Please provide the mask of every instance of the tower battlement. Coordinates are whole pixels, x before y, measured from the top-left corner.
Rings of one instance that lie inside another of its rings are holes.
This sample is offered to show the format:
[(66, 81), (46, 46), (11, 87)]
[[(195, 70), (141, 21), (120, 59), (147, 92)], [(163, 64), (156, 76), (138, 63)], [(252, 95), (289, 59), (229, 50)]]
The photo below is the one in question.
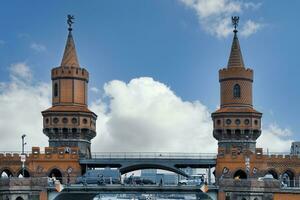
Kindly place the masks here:
[(51, 71), (51, 79), (54, 80), (62, 78), (66, 78), (79, 79), (83, 80), (87, 82), (89, 81), (89, 73), (85, 68), (73, 67), (64, 66), (60, 66), (60, 67), (53, 68)]
[(234, 78), (236, 80), (241, 79), (248, 80), (252, 82), (253, 80), (253, 73), (254, 73), (252, 69), (248, 68), (237, 67), (234, 67), (230, 68), (224, 68), (219, 70), (219, 81), (221, 82), (229, 79), (233, 79)]

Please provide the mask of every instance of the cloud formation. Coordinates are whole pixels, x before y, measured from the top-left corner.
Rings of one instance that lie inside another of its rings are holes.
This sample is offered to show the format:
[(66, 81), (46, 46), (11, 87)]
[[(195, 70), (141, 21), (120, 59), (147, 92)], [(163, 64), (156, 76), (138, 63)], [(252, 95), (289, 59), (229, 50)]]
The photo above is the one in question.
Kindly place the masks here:
[(42, 45), (44, 44), (39, 44), (34, 42), (32, 44), (31, 42), (30, 48), (39, 53), (40, 52), (46, 51), (46, 46)]
[[(231, 20), (231, 16), (237, 14), (241, 14), (247, 10), (256, 10), (261, 6), (261, 2), (256, 4), (251, 2), (240, 1), (234, 0), (180, 0), (183, 4), (192, 9), (197, 13), (200, 25), (206, 32), (219, 38), (227, 37), (232, 31)], [(255, 22), (252, 20), (247, 20), (245, 24), (241, 26), (241, 35), (247, 37), (258, 31), (258, 30), (262, 28), (262, 24)]]
[(99, 151), (152, 151), (195, 152), (216, 152), (216, 142), (212, 136), (212, 124), (208, 108), (198, 101), (192, 102), (184, 101), (177, 96), (165, 85), (150, 78), (144, 77), (134, 79), (127, 84), (121, 81), (112, 81), (105, 85), (104, 90), (110, 101), (110, 105), (104, 105), (101, 101), (91, 107), (93, 109), (98, 110), (97, 114), (101, 113), (98, 119), (98, 136), (95, 140), (93, 149)]
[(275, 152), (290, 152), (291, 143), (294, 141), (290, 139), (293, 133), (289, 129), (285, 128), (281, 128), (275, 123), (272, 124), (268, 125), (267, 127), (263, 129), (262, 134), (258, 139), (257, 142), (257, 146), (259, 147), (263, 147), (264, 151)]
[[(122, 81), (114, 80), (104, 85), (104, 97), (98, 88), (97, 92), (101, 96), (98, 100), (91, 103), (90, 108), (98, 115), (97, 126), (97, 136), (92, 142), (92, 151), (116, 151), (155, 152), (159, 151), (163, 152), (216, 152), (217, 148), (217, 142), (212, 135), (212, 123), (209, 111), (207, 107), (199, 101), (192, 102), (183, 100), (179, 97), (168, 87), (164, 84), (147, 77), (143, 77), (132, 79), (128, 84)], [(8, 82), (0, 82), (0, 123), (2, 140), (0, 150), (21, 150), (21, 135), (26, 133), (28, 146), (25, 149), (30, 150), (32, 146), (39, 146), (43, 147), (48, 145), (47, 138), (42, 132), (42, 118), (41, 111), (50, 107), (51, 92), (50, 83), (34, 82), (34, 78), (30, 69), (27, 64), (22, 62), (13, 64), (9, 67), (10, 79)], [(275, 152), (289, 151), (292, 133), (289, 129), (282, 129), (277, 124), (272, 124), (267, 126), (262, 132), (262, 136), (258, 140), (258, 146)]]
[(31, 80), (32, 74), (30, 68), (24, 63), (17, 63), (10, 66), (9, 70), (10, 72), (10, 82), (0, 82), (0, 116), (1, 138), (1, 145), (0, 150), (8, 150), (21, 151), (21, 135), (26, 133), (27, 137), (26, 139), (27, 145), (26, 150), (31, 150), (30, 146), (46, 146), (48, 142), (46, 137), (42, 132), (42, 118), (41, 111), (50, 106), (50, 84), (42, 83), (33, 83)]

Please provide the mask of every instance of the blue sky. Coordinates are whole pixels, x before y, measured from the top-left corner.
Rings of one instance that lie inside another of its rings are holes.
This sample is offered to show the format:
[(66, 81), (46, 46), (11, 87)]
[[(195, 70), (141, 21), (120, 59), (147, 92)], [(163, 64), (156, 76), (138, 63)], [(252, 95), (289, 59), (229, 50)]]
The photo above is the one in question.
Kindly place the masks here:
[[(300, 36), (300, 29), (298, 25), (300, 2), (296, 0), (284, 1), (262, 0), (248, 1), (240, 1), (244, 6), (243, 10), (229, 11), (220, 10), (221, 14), (206, 14), (189, 5), (185, 1), (173, 0), (132, 0), (126, 1), (110, 0), (81, 2), (68, 0), (40, 1), (1, 1), (0, 12), (0, 82), (9, 82), (9, 67), (14, 63), (23, 62), (30, 66), (34, 77), (34, 82), (50, 82), (50, 70), (60, 64), (67, 35), (66, 14), (72, 14), (76, 17), (73, 32), (80, 64), (88, 69), (91, 75), (89, 86), (99, 88), (102, 92), (95, 94), (91, 92), (90, 101), (97, 99), (103, 92), (103, 85), (112, 80), (120, 80), (126, 82), (138, 77), (150, 77), (170, 87), (174, 93), (185, 101), (199, 101), (208, 107), (209, 111), (213, 112), (219, 104), (219, 93), (218, 70), (227, 64), (233, 34), (226, 34), (219, 36), (214, 32), (207, 30), (214, 22), (214, 18), (227, 17), (236, 14), (240, 16), (240, 23), (241, 29), (249, 19), (258, 24), (259, 28), (249, 35), (240, 35), (239, 37), (245, 64), (253, 69), (255, 73), (254, 88), (254, 102), (256, 109), (264, 113), (263, 124), (277, 123), (282, 129), (286, 128), (294, 133), (292, 137), (295, 141), (300, 139), (296, 132), (300, 129), (298, 116), (300, 95), (298, 87), (300, 61), (299, 56)], [(227, 4), (238, 2), (230, 0), (217, 0)]]

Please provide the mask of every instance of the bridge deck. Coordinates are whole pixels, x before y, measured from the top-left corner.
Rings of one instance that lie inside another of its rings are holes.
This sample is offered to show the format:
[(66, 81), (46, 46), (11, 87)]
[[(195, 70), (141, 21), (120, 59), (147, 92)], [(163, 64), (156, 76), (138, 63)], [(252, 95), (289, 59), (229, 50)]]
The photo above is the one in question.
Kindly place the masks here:
[(216, 165), (216, 154), (208, 154), (186, 153), (174, 153), (152, 152), (141, 153), (129, 152), (116, 152), (112, 153), (111, 152), (107, 153), (93, 153), (91, 159), (81, 159), (79, 164), (86, 165), (93, 167), (107, 167), (107, 166), (119, 168), (123, 166), (127, 166), (137, 164), (141, 164), (164, 165), (171, 165), (177, 168), (183, 168), (187, 167), (196, 168), (207, 168), (212, 167)]

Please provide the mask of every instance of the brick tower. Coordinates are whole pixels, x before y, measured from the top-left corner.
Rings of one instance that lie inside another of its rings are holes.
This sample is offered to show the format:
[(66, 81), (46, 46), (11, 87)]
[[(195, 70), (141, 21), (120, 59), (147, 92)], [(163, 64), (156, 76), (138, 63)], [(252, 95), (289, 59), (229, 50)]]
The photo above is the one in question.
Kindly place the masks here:
[(52, 85), (52, 107), (42, 112), (43, 118), (43, 131), (49, 138), (49, 147), (66, 147), (66, 151), (70, 147), (79, 147), (81, 157), (90, 157), (91, 151), (91, 139), (96, 136), (96, 121), (97, 117), (96, 114), (89, 110), (87, 106), (88, 88), (89, 74), (87, 70), (80, 67), (77, 57), (75, 46), (72, 34), (72, 16), (68, 16), (69, 31), (63, 57), (60, 66), (52, 69), (51, 73)]
[(220, 109), (212, 113), (212, 117), (214, 126), (213, 135), (218, 141), (218, 147), (223, 147), (228, 153), (231, 148), (236, 148), (240, 151), (247, 150), (255, 151), (256, 143), (256, 139), (261, 135), (261, 121), (262, 113), (258, 112), (253, 108), (252, 97), (253, 69), (245, 68), (241, 51), (237, 34), (237, 29), (238, 17), (233, 17), (234, 35), (231, 50), (227, 67), (223, 69), (219, 70), (220, 91), (221, 101)]

